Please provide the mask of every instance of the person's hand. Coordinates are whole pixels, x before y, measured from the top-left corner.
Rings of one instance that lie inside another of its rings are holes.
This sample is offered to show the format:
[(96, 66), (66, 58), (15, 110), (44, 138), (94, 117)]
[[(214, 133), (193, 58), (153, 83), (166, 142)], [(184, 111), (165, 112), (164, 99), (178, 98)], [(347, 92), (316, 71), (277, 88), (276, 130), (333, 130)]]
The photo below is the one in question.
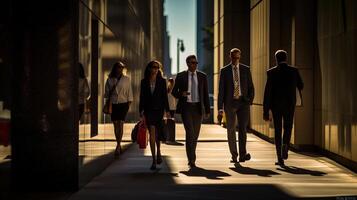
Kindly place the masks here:
[(186, 91), (185, 90), (182, 94), (183, 97), (188, 97), (186, 96), (190, 95), (190, 92)]
[(170, 113), (171, 112), (166, 112), (166, 117), (167, 119), (171, 119), (172, 117)]
[(222, 122), (223, 114), (223, 110), (219, 110), (217, 117), (217, 119), (220, 125)]

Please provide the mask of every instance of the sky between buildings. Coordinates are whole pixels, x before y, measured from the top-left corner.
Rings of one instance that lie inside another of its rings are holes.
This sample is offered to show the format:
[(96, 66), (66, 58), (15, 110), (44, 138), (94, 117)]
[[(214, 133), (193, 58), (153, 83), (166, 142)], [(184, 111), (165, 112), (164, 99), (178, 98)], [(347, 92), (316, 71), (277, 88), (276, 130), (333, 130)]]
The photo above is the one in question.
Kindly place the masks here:
[(185, 51), (180, 53), (180, 71), (188, 69), (185, 60), (188, 55), (195, 54), (196, 56), (196, 0), (165, 0), (164, 5), (164, 15), (168, 15), (168, 23), (167, 21), (168, 32), (170, 36), (170, 56), (172, 60), (171, 67), (172, 65), (172, 72), (174, 75), (177, 71), (177, 38), (184, 40)]

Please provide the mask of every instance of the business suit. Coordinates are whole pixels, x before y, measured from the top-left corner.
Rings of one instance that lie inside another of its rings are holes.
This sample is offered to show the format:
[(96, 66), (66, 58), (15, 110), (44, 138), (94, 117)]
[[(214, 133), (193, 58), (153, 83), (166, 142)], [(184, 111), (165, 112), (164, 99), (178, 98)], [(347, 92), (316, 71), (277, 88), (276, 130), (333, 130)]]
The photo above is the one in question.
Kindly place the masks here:
[(176, 112), (181, 114), (186, 134), (186, 153), (188, 158), (188, 162), (194, 164), (196, 160), (196, 155), (195, 153), (197, 144), (197, 140), (199, 135), (202, 119), (203, 114), (209, 114), (210, 110), (208, 90), (207, 76), (202, 72), (196, 70), (197, 77), (198, 83), (198, 103), (191, 103), (187, 102), (188, 97), (183, 95), (184, 92), (188, 91), (189, 85), (189, 71), (184, 71), (177, 74), (174, 87), (172, 91), (173, 96), (178, 99), (177, 107)]
[(236, 120), (238, 117), (238, 124), (239, 150), (240, 160), (244, 161), (244, 157), (247, 153), (246, 148), (246, 129), (248, 124), (250, 113), (250, 105), (252, 104), (254, 97), (254, 86), (252, 80), (251, 72), (249, 67), (243, 64), (239, 64), (239, 81), (240, 89), (241, 93), (238, 99), (234, 97), (234, 92), (235, 88), (234, 84), (233, 65), (229, 64), (221, 69), (220, 72), (219, 90), (218, 97), (218, 109), (220, 110), (224, 109), (226, 115), (227, 125), (227, 134), (230, 152), (232, 156), (232, 160), (235, 162), (238, 155), (236, 141)]
[[(144, 110), (144, 115), (149, 126), (151, 125), (155, 126), (159, 129), (161, 128), (164, 111), (169, 112), (169, 106), (167, 94), (166, 83), (165, 79), (158, 76), (155, 83), (155, 88), (152, 94), (150, 86), (150, 81), (145, 79), (144, 78), (141, 82), (139, 109), (140, 113)], [(164, 135), (160, 134), (158, 139), (164, 141), (165, 139)], [(160, 133), (163, 131), (157, 131)]]
[[(296, 98), (296, 89), (301, 91), (303, 88), (303, 82), (299, 73), (298, 69), (290, 66), (283, 62), (272, 68), (267, 71), (267, 80), (265, 88), (264, 96), (263, 109), (263, 117), (268, 120), (269, 116), (269, 110), (272, 110), (275, 132), (275, 141), (277, 157), (279, 162), (283, 163), (282, 160), (287, 158), (288, 146), (290, 142), (291, 134), (293, 123), (293, 119), (295, 110)], [(284, 124), (283, 149), (282, 148), (282, 120)]]

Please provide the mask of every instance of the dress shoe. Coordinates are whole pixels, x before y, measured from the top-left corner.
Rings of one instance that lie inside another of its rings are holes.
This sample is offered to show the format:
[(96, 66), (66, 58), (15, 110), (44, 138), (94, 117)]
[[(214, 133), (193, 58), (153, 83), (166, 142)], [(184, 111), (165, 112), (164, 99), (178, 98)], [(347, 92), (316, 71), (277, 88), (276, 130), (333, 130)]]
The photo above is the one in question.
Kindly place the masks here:
[(288, 149), (289, 149), (288, 145), (284, 144), (282, 146), (282, 157), (285, 161), (288, 157)]
[(281, 160), (279, 159), (276, 163), (275, 161), (275, 165), (284, 166), (285, 166), (284, 161), (282, 158)]
[(161, 155), (157, 155), (157, 159), (156, 163), (159, 164), (161, 164), (163, 160), (162, 159)]
[(242, 154), (239, 158), (239, 162), (243, 162), (247, 161), (251, 159), (251, 157), (249, 153), (245, 154), (243, 157)]
[(153, 163), (150, 168), (150, 170), (156, 170), (156, 165), (157, 164)]
[(196, 168), (196, 166), (194, 162), (189, 162), (188, 164), (190, 169), (192, 169)]

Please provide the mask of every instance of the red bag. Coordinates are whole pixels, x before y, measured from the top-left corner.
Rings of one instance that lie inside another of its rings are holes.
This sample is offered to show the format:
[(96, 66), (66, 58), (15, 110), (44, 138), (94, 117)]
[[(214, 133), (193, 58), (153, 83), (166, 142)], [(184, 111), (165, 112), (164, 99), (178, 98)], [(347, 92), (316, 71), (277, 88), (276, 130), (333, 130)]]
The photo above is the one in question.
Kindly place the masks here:
[(147, 128), (146, 123), (144, 118), (140, 123), (139, 126), (137, 137), (137, 143), (139, 144), (139, 148), (144, 149), (145, 149), (148, 143)]

